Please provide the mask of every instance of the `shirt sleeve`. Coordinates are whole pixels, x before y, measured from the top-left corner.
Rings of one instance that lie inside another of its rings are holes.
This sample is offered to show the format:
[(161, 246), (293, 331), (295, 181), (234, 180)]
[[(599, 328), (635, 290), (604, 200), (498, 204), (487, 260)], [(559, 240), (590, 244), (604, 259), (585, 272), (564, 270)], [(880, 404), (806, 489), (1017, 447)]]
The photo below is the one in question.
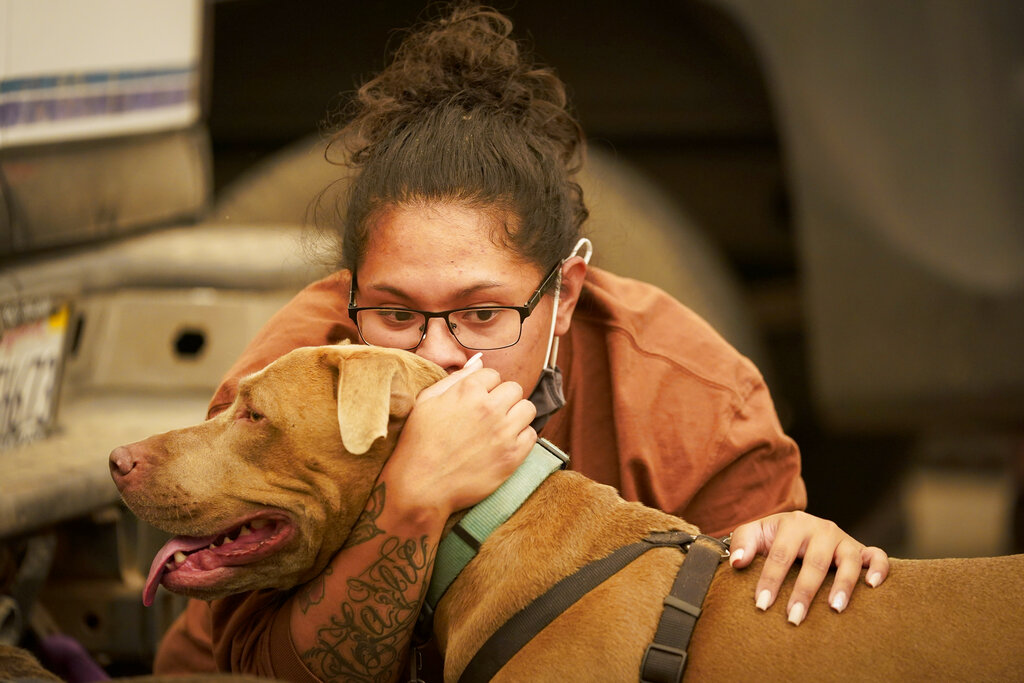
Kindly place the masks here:
[(805, 509), (807, 501), (805, 485), (801, 476), (800, 453), (796, 443), (784, 433), (778, 419), (766, 385), (759, 378), (744, 401), (737, 406), (716, 450), (707, 478), (678, 514), (695, 523), (707, 534), (718, 537), (725, 536), (741, 524), (779, 512)]
[[(802, 509), (806, 504), (806, 492), (800, 472), (800, 452), (795, 442), (783, 432), (764, 382), (752, 367), (741, 386), (710, 385), (671, 373), (660, 378), (661, 390), (651, 388), (649, 379), (643, 383), (652, 397), (627, 410), (624, 398), (617, 407), (618, 455), (609, 456), (618, 460), (621, 491), (625, 497), (674, 514), (698, 526), (706, 534), (719, 537), (730, 533), (736, 526), (778, 512)], [(619, 395), (628, 395), (624, 388)]]
[(253, 675), (298, 683), (315, 683), (319, 680), (306, 668), (292, 642), (290, 628), (290, 592), (267, 589), (231, 596), (210, 603), (212, 647), (213, 657), (219, 670)]
[(156, 675), (176, 676), (217, 672), (217, 666), (213, 657), (210, 627), (211, 617), (208, 603), (194, 599), (189, 601), (185, 609), (172, 624), (161, 640), (155, 659), (153, 668)]

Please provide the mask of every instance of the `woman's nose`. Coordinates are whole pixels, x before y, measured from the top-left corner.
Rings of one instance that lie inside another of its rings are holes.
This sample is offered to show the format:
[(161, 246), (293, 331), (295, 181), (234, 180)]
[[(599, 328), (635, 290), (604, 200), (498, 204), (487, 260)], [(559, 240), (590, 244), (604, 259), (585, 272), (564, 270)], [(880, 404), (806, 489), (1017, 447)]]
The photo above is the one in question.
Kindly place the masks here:
[(463, 366), (472, 352), (459, 344), (447, 326), (444, 320), (439, 317), (428, 320), (426, 333), (422, 342), (415, 352), (419, 356), (435, 363), (450, 372)]

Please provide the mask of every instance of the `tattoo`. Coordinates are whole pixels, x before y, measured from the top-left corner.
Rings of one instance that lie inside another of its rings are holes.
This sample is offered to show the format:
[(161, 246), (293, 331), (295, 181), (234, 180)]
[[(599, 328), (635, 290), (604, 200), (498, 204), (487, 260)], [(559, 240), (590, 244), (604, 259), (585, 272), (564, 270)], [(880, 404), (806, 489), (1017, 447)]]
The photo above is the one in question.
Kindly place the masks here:
[(319, 630), (317, 644), (303, 655), (303, 660), (312, 671), (329, 680), (374, 681), (392, 679), (401, 663), (426, 587), (423, 576), (433, 560), (434, 549), (425, 535), (418, 540), (403, 540), (392, 536), (383, 542), (378, 559), (364, 572), (348, 581), (347, 599), (340, 605), (339, 612), (331, 616), (330, 623)]
[[(343, 547), (348, 548), (370, 540), (384, 532), (376, 526), (376, 521), (382, 512), (385, 501), (385, 486), (382, 481), (372, 491), (366, 507), (354, 526)], [(333, 568), (328, 566), (320, 575), (301, 588), (297, 594), (300, 609), (305, 615), (311, 607), (318, 605), (323, 601), (326, 591), (326, 577), (333, 573)]]
[[(378, 558), (362, 573), (348, 580), (346, 597), (328, 623), (319, 629), (316, 644), (301, 656), (309, 670), (326, 680), (363, 681), (389, 681), (394, 678), (410, 639), (419, 608), (428, 586), (425, 577), (433, 562), (436, 548), (425, 535), (416, 540), (389, 536), (381, 542)], [(374, 491), (371, 502), (353, 533), (359, 535), (359, 541), (346, 543), (346, 547), (364, 542), (384, 533), (374, 524), (384, 504), (384, 488), (382, 483)], [(326, 572), (301, 592), (303, 612), (325, 599), (324, 578), (330, 572)]]
[(326, 577), (333, 573), (333, 568), (329, 565), (320, 575), (304, 586), (298, 592), (296, 597), (299, 601), (299, 606), (303, 614), (306, 614), (310, 608), (321, 603), (325, 597), (326, 589)]
[(383, 509), (385, 501), (385, 486), (382, 481), (373, 489), (366, 507), (354, 526), (343, 548), (351, 547), (367, 541), (383, 533), (383, 531), (377, 527), (376, 522)]

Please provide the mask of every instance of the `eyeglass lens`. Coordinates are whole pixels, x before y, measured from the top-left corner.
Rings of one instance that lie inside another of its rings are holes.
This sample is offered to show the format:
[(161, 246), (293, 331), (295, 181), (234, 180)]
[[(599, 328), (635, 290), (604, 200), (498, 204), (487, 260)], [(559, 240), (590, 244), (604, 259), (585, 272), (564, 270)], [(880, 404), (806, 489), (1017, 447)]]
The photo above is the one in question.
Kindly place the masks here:
[[(447, 316), (450, 331), (460, 344), (470, 349), (484, 350), (501, 348), (513, 345), (519, 340), (521, 329), (521, 317), (517, 309), (493, 307), (463, 309), (451, 312)], [(358, 314), (357, 324), (365, 342), (372, 345), (411, 350), (420, 344), (427, 322), (427, 315), (413, 310), (377, 308), (361, 310)]]

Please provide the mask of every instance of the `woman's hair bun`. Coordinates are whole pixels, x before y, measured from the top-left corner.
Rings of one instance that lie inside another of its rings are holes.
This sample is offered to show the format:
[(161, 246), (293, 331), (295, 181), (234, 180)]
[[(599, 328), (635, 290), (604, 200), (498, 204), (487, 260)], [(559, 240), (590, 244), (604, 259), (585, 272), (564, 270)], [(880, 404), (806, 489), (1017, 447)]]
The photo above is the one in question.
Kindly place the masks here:
[(348, 128), (354, 135), (356, 163), (365, 152), (363, 145), (370, 147), (388, 130), (439, 106), (456, 104), (468, 113), (481, 108), (490, 114), (510, 117), (528, 132), (545, 137), (559, 148), (558, 156), (569, 173), (575, 172), (581, 164), (582, 131), (569, 111), (564, 85), (551, 68), (532, 64), (519, 43), (511, 37), (512, 21), (496, 10), (468, 3), (457, 3), (445, 15), (410, 30), (395, 52), (388, 67), (358, 90)]

